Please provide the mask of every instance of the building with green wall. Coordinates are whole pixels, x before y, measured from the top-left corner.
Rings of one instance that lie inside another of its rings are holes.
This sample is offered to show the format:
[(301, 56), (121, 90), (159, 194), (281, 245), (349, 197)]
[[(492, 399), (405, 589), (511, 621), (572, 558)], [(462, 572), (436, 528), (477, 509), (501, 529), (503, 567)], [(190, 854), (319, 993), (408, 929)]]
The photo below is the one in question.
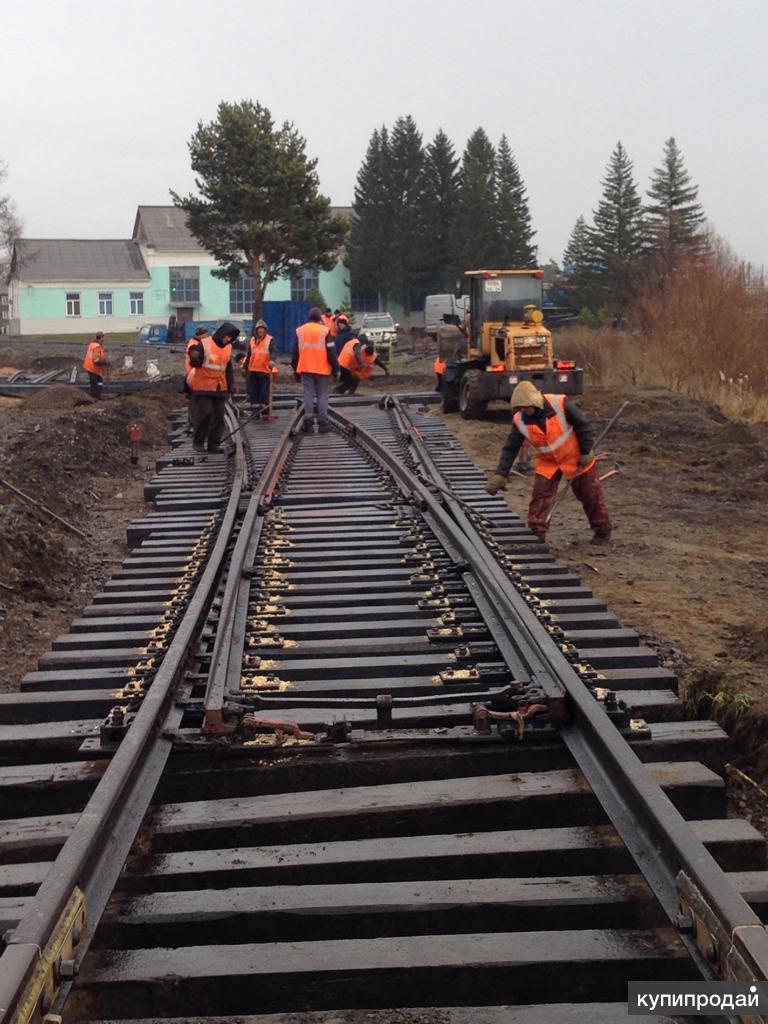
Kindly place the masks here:
[[(137, 331), (145, 323), (167, 323), (172, 316), (179, 321), (214, 321), (228, 316), (250, 318), (253, 296), (252, 280), (245, 276), (235, 283), (213, 276), (218, 265), (189, 232), (184, 212), (173, 206), (139, 206), (130, 240), (92, 240), (20, 239), (14, 247), (8, 293), (10, 333), (16, 335), (62, 334), (91, 335), (97, 331), (116, 332)], [(330, 272), (301, 270), (293, 277), (274, 281), (266, 290), (265, 301), (306, 301), (310, 290), (319, 290), (332, 309), (349, 303), (348, 271), (340, 262)], [(347, 208), (336, 208), (336, 212), (348, 214)]]

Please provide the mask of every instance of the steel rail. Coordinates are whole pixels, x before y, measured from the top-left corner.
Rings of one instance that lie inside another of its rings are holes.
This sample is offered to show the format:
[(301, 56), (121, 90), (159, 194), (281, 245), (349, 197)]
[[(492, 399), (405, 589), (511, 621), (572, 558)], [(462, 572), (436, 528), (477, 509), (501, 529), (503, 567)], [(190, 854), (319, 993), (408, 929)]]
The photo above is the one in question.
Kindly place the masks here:
[(16, 1020), (15, 1013), (22, 999), (29, 1001), (27, 987), (38, 969), (45, 949), (76, 891), (85, 894), (85, 929), (75, 950), (78, 962), (82, 959), (126, 859), (174, 744), (165, 731), (179, 723), (182, 711), (174, 707), (172, 697), (184, 673), (214, 597), (237, 517), (241, 494), (246, 483), (247, 467), (243, 443), (239, 441), (235, 450), (232, 488), (215, 543), (205, 568), (159, 668), (135, 718), (29, 906), (8, 939), (7, 947), (0, 958), (0, 1024)]
[[(555, 678), (566, 691), (570, 721), (561, 731), (563, 739), (669, 919), (676, 928), (701, 974), (712, 981), (724, 976), (754, 980), (768, 980), (768, 931), (652, 776), (608, 718), (550, 636), (539, 626), (538, 633), (541, 652)], [(465, 513), (461, 500), (450, 496), (450, 487), (401, 404), (394, 398), (389, 407), (424, 473), (439, 486), (447, 513), (466, 539), (468, 546), (486, 561), (487, 545)], [(518, 601), (506, 602), (505, 614), (513, 614)], [(700, 929), (690, 917), (695, 908)], [(366, 443), (378, 446), (378, 441), (367, 436)], [(411, 486), (415, 493), (418, 481), (415, 477)], [(513, 588), (507, 579), (507, 591)]]
[(216, 634), (204, 701), (205, 719), (203, 731), (207, 733), (226, 733), (234, 729), (223, 721), (223, 708), (228, 688), (240, 682), (248, 613), (248, 600), (251, 584), (250, 579), (243, 574), (253, 567), (264, 524), (264, 516), (285, 463), (295, 432), (304, 413), (301, 404), (282, 432), (252, 493), (229, 564), (227, 577)]

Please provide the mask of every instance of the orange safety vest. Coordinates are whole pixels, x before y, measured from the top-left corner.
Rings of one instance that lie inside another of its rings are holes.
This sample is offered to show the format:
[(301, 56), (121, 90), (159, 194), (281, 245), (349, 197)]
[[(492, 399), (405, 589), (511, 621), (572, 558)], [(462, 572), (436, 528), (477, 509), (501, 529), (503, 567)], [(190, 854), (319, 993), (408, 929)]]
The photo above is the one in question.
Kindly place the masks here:
[(445, 370), (445, 364), (438, 355), (435, 359), (434, 366), (434, 372), (438, 375), (442, 375)]
[(266, 334), (263, 339), (259, 340), (255, 336), (251, 338), (250, 343), (248, 369), (249, 372), (265, 373), (270, 373), (270, 354), (269, 347), (273, 339), (271, 335)]
[(193, 391), (227, 391), (226, 368), (231, 358), (232, 344), (221, 347), (217, 346), (210, 335), (199, 340), (204, 350), (204, 361), (202, 367), (194, 367), (189, 376), (189, 385)]
[(185, 371), (188, 375), (193, 368), (189, 359), (189, 354), (192, 347), (210, 335), (204, 335), (201, 337), (192, 336), (187, 343), (185, 353)]
[(105, 351), (100, 342), (93, 340), (89, 345), (83, 361), (83, 367), (87, 372), (103, 376), (106, 368), (96, 362), (105, 360)]
[(300, 374), (305, 373), (311, 373), (328, 376), (331, 374), (331, 366), (326, 351), (326, 340), (329, 332), (327, 327), (323, 324), (310, 321), (299, 327), (296, 332), (298, 341), (299, 355), (296, 372)]
[(553, 408), (555, 415), (546, 418), (544, 431), (536, 424), (526, 424), (520, 411), (516, 412), (513, 418), (515, 426), (536, 451), (536, 473), (551, 479), (559, 470), (569, 480), (583, 472), (588, 471), (595, 464), (594, 460), (586, 467), (579, 467), (581, 451), (572, 426), (567, 420), (565, 410), (565, 395), (545, 394), (544, 397)]
[(365, 365), (362, 368), (357, 361), (354, 350), (355, 345), (359, 344), (359, 340), (354, 338), (345, 344), (339, 357), (339, 365), (346, 368), (350, 372), (359, 380), (364, 380), (369, 379), (372, 373), (372, 369), (377, 357), (375, 350), (372, 353), (368, 354), (363, 346), (361, 346), (360, 355)]

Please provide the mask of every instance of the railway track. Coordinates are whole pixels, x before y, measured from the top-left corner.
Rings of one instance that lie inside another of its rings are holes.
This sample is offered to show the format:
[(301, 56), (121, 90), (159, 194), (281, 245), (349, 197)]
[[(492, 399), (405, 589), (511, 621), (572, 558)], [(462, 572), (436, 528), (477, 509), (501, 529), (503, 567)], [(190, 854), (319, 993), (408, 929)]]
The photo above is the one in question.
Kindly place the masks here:
[(438, 417), (391, 400), (381, 405), (338, 404), (329, 435), (302, 435), (300, 409), (234, 434), (235, 456), (195, 460), (178, 422), (171, 451), (146, 489), (155, 511), (129, 526), (130, 558), (13, 695), (0, 696), (0, 927), (5, 934), (0, 966), (0, 1020), (252, 1022), (494, 1024), (624, 1020), (627, 981), (766, 977), (768, 892), (765, 841), (750, 824), (726, 817), (722, 773), (729, 753), (727, 736), (712, 722), (683, 722), (674, 678), (568, 569), (558, 565), (502, 499), (484, 494), (482, 477)]

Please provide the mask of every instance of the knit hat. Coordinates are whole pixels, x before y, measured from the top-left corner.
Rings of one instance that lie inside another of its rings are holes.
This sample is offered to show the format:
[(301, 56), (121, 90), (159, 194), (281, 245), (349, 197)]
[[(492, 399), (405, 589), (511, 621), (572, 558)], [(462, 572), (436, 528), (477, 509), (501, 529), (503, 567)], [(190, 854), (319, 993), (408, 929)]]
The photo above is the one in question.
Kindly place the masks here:
[(309, 310), (308, 319), (309, 321), (318, 322), (322, 321), (322, 314), (321, 310), (317, 307), (313, 307)]
[(230, 342), (234, 342), (238, 338), (240, 331), (233, 323), (226, 321), (216, 329), (213, 335), (213, 340), (217, 343), (221, 345), (225, 337), (229, 336)]
[(535, 386), (531, 381), (521, 381), (514, 389), (511, 396), (510, 403), (513, 408), (519, 408), (527, 406), (532, 406), (542, 410), (544, 401), (543, 395)]
[(207, 328), (203, 326), (199, 326), (194, 333), (194, 337), (199, 338), (206, 336), (209, 332)]
[(268, 329), (268, 325), (263, 319), (259, 319), (254, 325), (254, 333), (260, 326), (266, 330)]

